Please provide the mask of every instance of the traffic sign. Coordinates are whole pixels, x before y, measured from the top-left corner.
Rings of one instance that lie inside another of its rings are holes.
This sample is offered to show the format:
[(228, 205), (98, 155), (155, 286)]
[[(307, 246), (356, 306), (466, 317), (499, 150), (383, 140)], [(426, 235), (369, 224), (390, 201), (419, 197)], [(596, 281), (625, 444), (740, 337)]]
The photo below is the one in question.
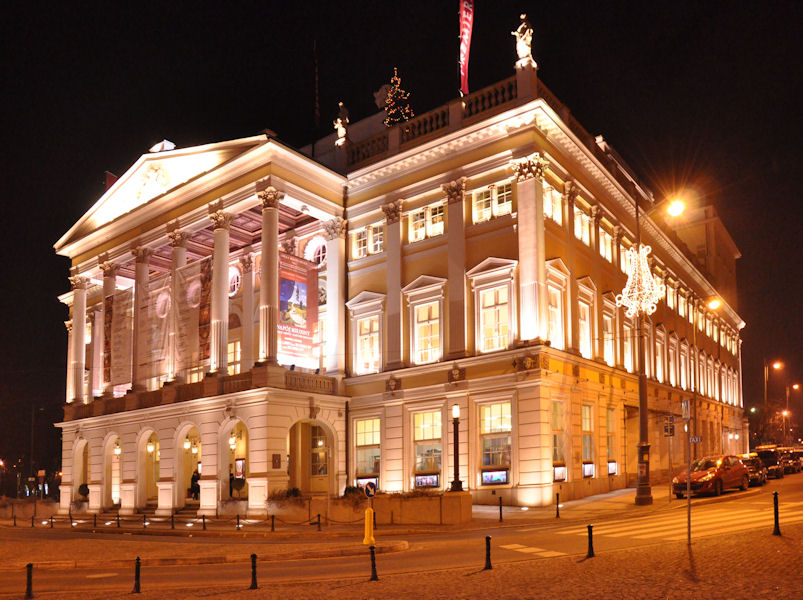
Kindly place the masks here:
[(364, 490), (366, 497), (371, 498), (375, 496), (376, 492), (376, 484), (373, 482), (369, 482), (364, 485)]
[(664, 437), (673, 437), (675, 433), (675, 431), (674, 424), (669, 423), (664, 425)]
[(702, 441), (702, 436), (690, 436), (690, 443), (701, 443)]

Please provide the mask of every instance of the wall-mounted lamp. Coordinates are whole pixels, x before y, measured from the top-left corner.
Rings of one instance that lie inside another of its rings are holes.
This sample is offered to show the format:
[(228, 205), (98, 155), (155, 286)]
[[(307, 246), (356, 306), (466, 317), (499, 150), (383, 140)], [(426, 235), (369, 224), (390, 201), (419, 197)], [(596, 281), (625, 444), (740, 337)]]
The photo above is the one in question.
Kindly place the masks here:
[(118, 456), (121, 454), (121, 447), (119, 441), (116, 441), (114, 445), (113, 453)]
[(155, 445), (154, 443), (149, 441), (146, 446), (147, 451), (150, 455), (151, 454), (153, 453), (155, 449)]

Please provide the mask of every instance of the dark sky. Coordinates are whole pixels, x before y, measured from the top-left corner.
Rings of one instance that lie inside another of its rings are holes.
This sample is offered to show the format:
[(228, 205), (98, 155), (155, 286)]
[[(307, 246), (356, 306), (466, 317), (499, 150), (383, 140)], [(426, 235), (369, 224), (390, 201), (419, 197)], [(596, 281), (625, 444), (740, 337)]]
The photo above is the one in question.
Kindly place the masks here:
[[(409, 1), (401, 2), (209, 3), (139, 3), (128, 9), (115, 5), (17, 3), (5, 7), (0, 30), (2, 49), (3, 185), (2, 336), (0, 340), (0, 456), (9, 460), (28, 453), (31, 405), (46, 408), (37, 421), (37, 457), (58, 456), (58, 438), (45, 423), (58, 420), (64, 396), (67, 312), (56, 296), (68, 290), (67, 261), (53, 253), (52, 244), (102, 195), (104, 170), (120, 175), (154, 143), (166, 137), (181, 147), (250, 135), (269, 127), (286, 143), (301, 147), (317, 133), (313, 124), (313, 40), (317, 40), (322, 134), (327, 134), (339, 99), (346, 103), (354, 121), (375, 111), (372, 92), (388, 81), (396, 65), (415, 111), (420, 114), (456, 96), (457, 1)], [(803, 2), (615, 2), (508, 2), (477, 0), (469, 70), (472, 91), (513, 75), (515, 29), (520, 11), (527, 12), (535, 29), (535, 51), (542, 79), (592, 134), (601, 134), (651, 185), (657, 196), (691, 186), (715, 204), (743, 255), (738, 264), (740, 313), (745, 321), (743, 353), (744, 387), (747, 405), (761, 398), (763, 357), (784, 359), (786, 371), (771, 378), (770, 396), (780, 396), (787, 382), (803, 378), (801, 358), (801, 212), (799, 205), (803, 140), (800, 129)]]

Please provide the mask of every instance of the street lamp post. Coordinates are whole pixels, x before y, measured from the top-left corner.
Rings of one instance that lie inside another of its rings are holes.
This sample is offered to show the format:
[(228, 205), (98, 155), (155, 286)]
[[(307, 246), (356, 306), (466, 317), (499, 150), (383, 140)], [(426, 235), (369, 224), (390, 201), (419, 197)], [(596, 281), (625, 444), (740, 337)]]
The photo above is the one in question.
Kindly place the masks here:
[(460, 410), (459, 404), (454, 404), (452, 407), (453, 427), (454, 459), (454, 478), (451, 483), (450, 492), (463, 492), (462, 482), (459, 475), (459, 432)]
[[(765, 357), (764, 362), (764, 405), (766, 409), (768, 402), (767, 390), (768, 386), (769, 370), (770, 366)], [(774, 361), (771, 365), (774, 370), (778, 370), (783, 367), (783, 363), (779, 361)]]

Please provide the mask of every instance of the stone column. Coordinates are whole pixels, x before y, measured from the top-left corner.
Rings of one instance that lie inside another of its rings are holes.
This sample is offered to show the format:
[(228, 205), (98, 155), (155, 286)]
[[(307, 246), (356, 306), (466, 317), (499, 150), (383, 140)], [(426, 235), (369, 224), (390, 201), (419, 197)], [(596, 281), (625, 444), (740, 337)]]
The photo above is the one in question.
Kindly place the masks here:
[(149, 262), (152, 250), (144, 247), (136, 247), (132, 249), (132, 254), (135, 258), (135, 285), (132, 352), (132, 389), (135, 391), (143, 389), (142, 379), (148, 376), (141, 368), (139, 362), (141, 349), (140, 346), (146, 341), (140, 337), (140, 329), (144, 327), (144, 308), (148, 300)]
[(516, 184), (519, 269), (519, 328), (521, 341), (529, 341), (538, 338), (546, 339), (546, 322), (545, 251), (543, 205), (543, 177), (547, 162), (536, 153), (531, 156), (511, 164), (515, 174)]
[(261, 257), (260, 278), (259, 321), (259, 361), (269, 364), (277, 364), (277, 356), (278, 344), (277, 332), (279, 297), (278, 253), (278, 211), (280, 202), (284, 197), (284, 192), (277, 191), (272, 185), (257, 193), (262, 205)]
[(169, 322), (168, 345), (168, 380), (174, 380), (177, 376), (176, 372), (178, 363), (176, 337), (178, 333), (178, 324), (179, 318), (178, 309), (180, 304), (177, 300), (179, 287), (176, 272), (187, 264), (187, 254), (186, 243), (189, 236), (186, 232), (180, 231), (177, 223), (169, 224), (167, 233), (171, 249), (171, 317)]
[(112, 316), (111, 311), (107, 311), (107, 304), (113, 304), (113, 298), (116, 291), (116, 276), (120, 265), (113, 263), (108, 260), (108, 255), (103, 255), (99, 261), (99, 266), (103, 274), (102, 330), (103, 334), (102, 357), (103, 355), (102, 370), (103, 392), (103, 397), (112, 397), (113, 393), (113, 387), (110, 376), (111, 364), (111, 354), (106, 352), (105, 336), (107, 331), (111, 331), (111, 322)]
[(72, 321), (64, 321), (64, 323), (68, 333), (67, 364), (66, 365), (66, 386), (65, 403), (70, 403), (74, 400), (73, 387), (72, 360), (73, 353), (72, 349), (73, 345), (73, 334)]
[(602, 216), (601, 209), (597, 205), (591, 207), (591, 226), (592, 230), (591, 234), (592, 248), (594, 255), (591, 265), (591, 276), (596, 285), (594, 293), (594, 307), (591, 317), (593, 319), (592, 326), (592, 358), (599, 361), (604, 362), (604, 336), (602, 331), (603, 315), (602, 299), (600, 294), (598, 282), (602, 282), (602, 276), (601, 269), (603, 261), (600, 252), (600, 223)]
[(339, 217), (324, 223), (326, 241), (326, 271), (327, 275), (326, 286), (327, 299), (326, 322), (326, 375), (334, 377), (342, 377), (345, 373), (346, 356), (345, 343), (345, 302), (346, 274), (345, 241), (347, 226), (347, 221)]
[(71, 376), (73, 395), (73, 401), (85, 403), (84, 387), (86, 306), (86, 288), (87, 280), (79, 275), (74, 270), (74, 275), (69, 278), (73, 291), (72, 318), (72, 334), (70, 339), (71, 357)]
[(386, 365), (389, 370), (403, 367), (402, 344), (401, 284), (402, 274), (401, 248), (402, 244), (401, 233), (401, 217), (403, 201), (400, 199), (381, 206), (386, 218), (385, 237), (386, 272), (386, 323), (387, 331), (386, 340), (387, 356)]
[(567, 347), (569, 351), (579, 355), (579, 329), (576, 322), (577, 316), (578, 289), (577, 282), (577, 276), (575, 268), (575, 260), (577, 239), (574, 234), (574, 206), (577, 193), (577, 186), (574, 182), (570, 181), (565, 183), (565, 190), (564, 194), (566, 210), (567, 238), (566, 251), (566, 262), (570, 271), (568, 300), (565, 313), (566, 317), (566, 327)]
[(447, 198), (447, 246), (448, 250), (447, 281), (448, 323), (447, 327), (446, 360), (465, 357), (467, 353), (465, 314), (466, 316), (465, 245), (465, 204), (464, 200), (465, 178), (460, 178), (442, 186), (443, 191)]
[(102, 393), (103, 385), (103, 310), (94, 310), (90, 316), (90, 320), (92, 324), (92, 332), (90, 376), (90, 383), (89, 396), (93, 397)]
[(212, 267), (212, 282), (210, 315), (210, 372), (225, 375), (227, 370), (228, 319), (229, 315), (229, 228), (233, 215), (222, 211), (222, 202), (218, 202), (209, 206), (209, 217), (214, 227), (214, 245)]
[(241, 366), (241, 372), (249, 371), (254, 366), (254, 321), (253, 316), (254, 312), (253, 307), (254, 302), (253, 279), (253, 259), (249, 246), (246, 253), (240, 259), (240, 264), (242, 275), (242, 304), (243, 320), (241, 326), (242, 331)]

